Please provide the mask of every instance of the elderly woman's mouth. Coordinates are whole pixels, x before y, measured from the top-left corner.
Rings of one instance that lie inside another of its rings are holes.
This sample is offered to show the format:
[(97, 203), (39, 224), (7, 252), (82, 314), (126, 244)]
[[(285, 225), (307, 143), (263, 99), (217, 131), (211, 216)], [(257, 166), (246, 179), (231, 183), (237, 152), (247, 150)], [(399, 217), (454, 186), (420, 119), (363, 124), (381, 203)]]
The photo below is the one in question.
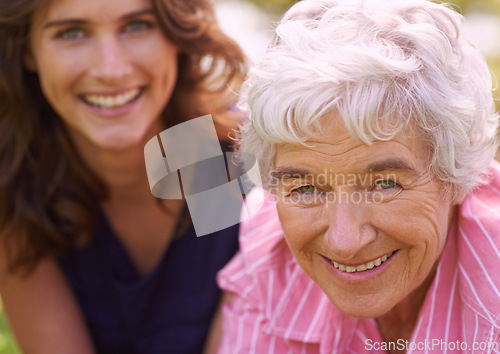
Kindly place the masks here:
[(335, 268), (339, 269), (340, 271), (348, 273), (361, 272), (372, 269), (379, 266), (389, 259), (394, 254), (398, 251), (396, 250), (397, 251), (392, 251), (372, 261), (368, 262), (367, 263), (355, 266), (350, 266), (339, 263), (332, 260), (331, 261)]

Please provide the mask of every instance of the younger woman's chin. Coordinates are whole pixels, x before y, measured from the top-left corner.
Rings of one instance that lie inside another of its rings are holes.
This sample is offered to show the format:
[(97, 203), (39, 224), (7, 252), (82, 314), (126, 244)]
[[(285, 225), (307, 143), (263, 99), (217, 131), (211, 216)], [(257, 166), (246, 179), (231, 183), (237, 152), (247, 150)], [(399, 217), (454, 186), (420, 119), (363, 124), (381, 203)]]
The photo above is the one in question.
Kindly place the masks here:
[(135, 140), (126, 140), (110, 141), (98, 144), (98, 148), (99, 148), (104, 151), (109, 151), (118, 152), (130, 150), (135, 149), (142, 149), (144, 148), (144, 144), (142, 139), (139, 139)]
[(129, 150), (134, 148), (143, 149), (148, 140), (152, 138), (152, 136), (145, 136), (149, 134), (138, 130), (131, 132), (123, 132), (98, 136), (89, 139), (93, 144), (97, 148), (102, 150), (119, 151)]

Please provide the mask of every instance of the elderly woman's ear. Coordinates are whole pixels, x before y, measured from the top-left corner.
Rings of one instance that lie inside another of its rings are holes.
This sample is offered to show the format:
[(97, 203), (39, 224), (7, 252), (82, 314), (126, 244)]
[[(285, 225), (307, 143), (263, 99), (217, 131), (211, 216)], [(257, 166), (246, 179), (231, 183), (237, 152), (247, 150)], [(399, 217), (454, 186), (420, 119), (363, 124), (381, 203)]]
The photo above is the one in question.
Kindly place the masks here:
[(468, 194), (464, 191), (459, 189), (456, 194), (456, 195), (453, 199), (453, 204), (457, 206), (461, 204), (467, 195)]

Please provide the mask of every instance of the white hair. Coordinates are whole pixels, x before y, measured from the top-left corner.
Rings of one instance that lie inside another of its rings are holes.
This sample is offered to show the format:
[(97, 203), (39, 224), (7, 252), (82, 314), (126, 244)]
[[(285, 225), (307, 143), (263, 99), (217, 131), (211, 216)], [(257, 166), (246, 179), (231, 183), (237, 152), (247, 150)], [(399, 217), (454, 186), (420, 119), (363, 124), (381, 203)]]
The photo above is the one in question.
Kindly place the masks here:
[(321, 126), (333, 113), (341, 117), (350, 134), (368, 144), (378, 140), (390, 140), (406, 127), (418, 128), (433, 153), (432, 170), (436, 177), (451, 184), (461, 194), (469, 193), (474, 187), (487, 182), (485, 172), (497, 149), (496, 131), (498, 120), (492, 96), (492, 80), (483, 56), (462, 37), (460, 32), (462, 16), (446, 6), (422, 0), (304, 0), (295, 5), (286, 13), (276, 29), (276, 38), (264, 56), (252, 69), (244, 86), (242, 100), (250, 110), (251, 121), (244, 125), (242, 133), (242, 151), (257, 158), (264, 185), (268, 182), (268, 172), (273, 169), (276, 143), (306, 143), (310, 139), (321, 135)]

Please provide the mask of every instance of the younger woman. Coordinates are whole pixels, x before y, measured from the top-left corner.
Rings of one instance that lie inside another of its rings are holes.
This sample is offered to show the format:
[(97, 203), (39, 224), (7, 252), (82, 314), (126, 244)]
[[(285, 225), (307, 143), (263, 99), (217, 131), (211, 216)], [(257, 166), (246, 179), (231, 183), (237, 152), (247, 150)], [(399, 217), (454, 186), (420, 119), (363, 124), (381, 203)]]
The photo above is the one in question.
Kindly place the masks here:
[(0, 289), (6, 314), (22, 350), (28, 353), (195, 353), (202, 352), (219, 298), (214, 275), (237, 249), (237, 226), (197, 239), (182, 200), (158, 200), (151, 195), (144, 164), (144, 147), (147, 141), (163, 130), (188, 119), (211, 113), (222, 123), (217, 124), (221, 136), (227, 136), (229, 116), (223, 112), (231, 106), (229, 87), (241, 78), (244, 70), (242, 52), (217, 27), (210, 4), (202, 0), (0, 0)]

